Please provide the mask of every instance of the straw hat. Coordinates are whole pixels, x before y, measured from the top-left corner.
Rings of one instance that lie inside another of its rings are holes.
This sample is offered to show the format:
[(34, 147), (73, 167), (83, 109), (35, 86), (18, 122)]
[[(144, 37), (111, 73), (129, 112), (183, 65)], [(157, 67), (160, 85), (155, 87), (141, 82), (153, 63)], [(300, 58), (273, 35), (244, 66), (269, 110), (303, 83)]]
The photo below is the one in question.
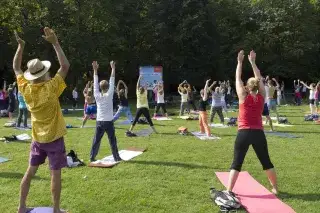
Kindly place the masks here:
[(51, 62), (49, 61), (41, 61), (38, 59), (31, 59), (27, 64), (28, 69), (24, 72), (24, 78), (27, 80), (34, 80), (42, 76), (47, 73), (51, 66)]

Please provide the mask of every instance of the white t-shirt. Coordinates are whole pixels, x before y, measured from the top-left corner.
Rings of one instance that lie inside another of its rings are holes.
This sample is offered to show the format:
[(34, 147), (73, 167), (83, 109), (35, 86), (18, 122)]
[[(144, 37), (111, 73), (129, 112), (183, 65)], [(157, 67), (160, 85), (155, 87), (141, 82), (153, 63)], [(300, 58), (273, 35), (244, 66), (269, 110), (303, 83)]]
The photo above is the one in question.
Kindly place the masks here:
[(157, 93), (157, 103), (165, 103), (164, 98), (164, 93), (163, 91), (162, 95), (159, 93)]
[(315, 99), (315, 91), (314, 90), (310, 90), (310, 91), (309, 99), (312, 100), (310, 99)]
[(73, 99), (78, 99), (78, 92), (75, 90), (74, 89), (72, 93)]
[(265, 97), (265, 103), (268, 103), (269, 92), (269, 88), (266, 84), (265, 87), (265, 94), (266, 92)]
[(97, 116), (96, 120), (99, 121), (112, 121), (113, 119), (113, 99), (114, 91), (115, 79), (114, 77), (110, 77), (109, 84), (109, 89), (107, 93), (102, 94), (99, 90), (98, 75), (94, 75), (94, 96), (96, 101), (97, 107)]
[(188, 94), (186, 94), (188, 93), (184, 94), (179, 91), (179, 93), (181, 96), (181, 102), (184, 103), (188, 102)]

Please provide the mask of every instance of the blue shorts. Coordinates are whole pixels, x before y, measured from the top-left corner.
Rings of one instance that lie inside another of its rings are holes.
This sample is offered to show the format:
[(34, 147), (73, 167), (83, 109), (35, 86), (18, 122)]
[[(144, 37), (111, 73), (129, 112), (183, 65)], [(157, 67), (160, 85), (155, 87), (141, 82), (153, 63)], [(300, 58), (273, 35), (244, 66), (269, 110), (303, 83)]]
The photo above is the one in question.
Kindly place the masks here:
[(95, 105), (88, 105), (85, 112), (86, 115), (92, 115), (97, 113), (97, 106)]
[(268, 109), (271, 110), (276, 110), (277, 102), (275, 99), (269, 99), (268, 102)]
[(269, 111), (267, 103), (266, 104), (265, 102), (264, 107), (262, 114), (264, 116), (269, 116)]

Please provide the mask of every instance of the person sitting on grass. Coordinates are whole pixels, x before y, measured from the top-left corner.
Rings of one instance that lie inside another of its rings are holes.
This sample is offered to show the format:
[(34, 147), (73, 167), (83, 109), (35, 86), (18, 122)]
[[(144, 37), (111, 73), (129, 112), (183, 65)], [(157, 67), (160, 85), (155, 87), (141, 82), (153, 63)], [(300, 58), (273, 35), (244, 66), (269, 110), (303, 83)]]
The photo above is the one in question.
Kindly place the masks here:
[(244, 51), (240, 51), (238, 55), (238, 63), (236, 71), (236, 90), (239, 100), (239, 107), (238, 130), (237, 136), (235, 141), (233, 162), (232, 164), (227, 187), (227, 192), (232, 196), (236, 196), (232, 192), (237, 180), (239, 173), (241, 170), (245, 157), (251, 144), (266, 173), (271, 184), (273, 193), (278, 194), (277, 181), (277, 176), (269, 156), (267, 142), (263, 128), (261, 115), (263, 110), (265, 90), (260, 71), (255, 62), (256, 58), (256, 54), (253, 50), (248, 57), (254, 73), (254, 77), (248, 79), (246, 87), (241, 78), (244, 55)]
[(144, 87), (140, 85), (141, 79), (142, 81), (142, 76), (140, 75), (136, 86), (137, 104), (137, 109), (135, 117), (133, 122), (128, 132), (127, 133), (128, 136), (137, 136), (131, 131), (133, 130), (141, 115), (145, 115), (144, 116), (147, 120), (147, 121), (154, 132), (157, 133), (157, 132), (151, 119), (151, 117), (149, 111), (149, 107), (147, 95), (147, 87)]
[(93, 92), (97, 105), (96, 131), (93, 141), (92, 146), (90, 157), (90, 162), (96, 161), (95, 158), (98, 154), (102, 138), (105, 132), (107, 132), (114, 160), (118, 162), (122, 160), (118, 152), (117, 141), (115, 134), (115, 131), (113, 119), (113, 100), (115, 80), (115, 62), (111, 61), (110, 64), (112, 70), (109, 82), (103, 79), (100, 83), (100, 88), (101, 92), (99, 91), (98, 70), (99, 66), (96, 60), (92, 64), (94, 72), (94, 92)]
[(85, 93), (84, 91), (84, 96), (86, 104), (85, 115), (85, 116), (82, 123), (81, 128), (84, 128), (85, 123), (86, 125), (87, 120), (93, 116), (95, 117), (95, 116), (97, 112), (97, 108), (96, 103), (92, 89), (92, 83), (91, 81), (88, 85), (87, 92)]
[(222, 96), (222, 88), (218, 86), (213, 91), (213, 88), (216, 84), (216, 82), (213, 82), (213, 83), (208, 89), (211, 94), (212, 92), (212, 102), (211, 109), (210, 122), (213, 123), (216, 112), (217, 113), (220, 119), (221, 124), (225, 125), (224, 124), (224, 117), (222, 111), (222, 102), (221, 104)]
[(24, 72), (20, 69), (25, 42), (15, 33), (16, 39), (19, 45), (13, 61), (13, 69), (16, 75), (17, 79), (18, 88), (25, 99), (25, 101), (31, 113), (32, 131), (32, 141), (30, 155), (29, 166), (21, 182), (20, 197), (20, 201), (18, 213), (25, 213), (29, 211), (27, 207), (26, 202), (32, 178), (34, 177), (40, 165), (45, 163), (47, 156), (49, 160), (49, 165), (51, 172), (51, 188), (53, 204), (53, 213), (66, 213), (60, 210), (61, 178), (61, 169), (67, 166), (67, 160), (64, 140), (63, 136), (67, 134), (66, 125), (63, 116), (59, 101), (59, 97), (66, 87), (65, 81), (70, 65), (60, 45), (57, 37), (54, 31), (47, 27), (43, 29), (45, 34), (43, 38), (52, 44), (56, 52), (60, 67), (54, 78), (50, 78), (49, 70), (52, 64), (48, 61), (41, 61), (35, 58), (27, 63), (28, 70)]
[(315, 83), (311, 83), (309, 87), (306, 83), (305, 83), (302, 81), (300, 81), (302, 85), (305, 85), (303, 86), (310, 90), (309, 93), (309, 101), (310, 111), (311, 115), (313, 115), (317, 114), (317, 111), (315, 105), (315, 97), (316, 89), (316, 85)]
[(183, 116), (185, 111), (186, 110), (187, 110), (189, 114), (190, 110), (189, 112), (188, 97), (188, 93), (187, 91), (183, 86), (185, 82), (185, 81), (181, 83), (178, 88), (178, 93), (179, 93), (181, 97), (181, 101), (180, 110), (179, 116)]
[[(113, 120), (114, 122), (120, 118), (121, 113), (125, 113), (127, 117), (127, 118), (131, 123), (133, 122), (133, 118), (130, 110), (128, 98), (128, 88), (126, 84), (121, 80), (120, 80), (117, 85), (116, 91), (117, 90), (118, 97), (120, 104), (119, 102), (119, 107), (116, 113), (113, 118)], [(123, 85), (123, 88), (121, 89), (120, 90), (120, 85)]]
[(163, 83), (158, 83), (155, 90), (157, 95), (156, 94), (157, 99), (157, 103), (154, 115), (154, 117), (156, 117), (160, 109), (161, 107), (162, 109), (162, 111), (165, 117), (169, 117), (168, 116), (165, 104), (164, 95), (164, 88)]
[(211, 137), (211, 132), (210, 128), (208, 124), (208, 117), (206, 108), (207, 104), (208, 96), (208, 89), (210, 80), (211, 79), (207, 80), (204, 88), (200, 92), (201, 97), (199, 103), (199, 121), (200, 133), (202, 134), (206, 133), (207, 137)]

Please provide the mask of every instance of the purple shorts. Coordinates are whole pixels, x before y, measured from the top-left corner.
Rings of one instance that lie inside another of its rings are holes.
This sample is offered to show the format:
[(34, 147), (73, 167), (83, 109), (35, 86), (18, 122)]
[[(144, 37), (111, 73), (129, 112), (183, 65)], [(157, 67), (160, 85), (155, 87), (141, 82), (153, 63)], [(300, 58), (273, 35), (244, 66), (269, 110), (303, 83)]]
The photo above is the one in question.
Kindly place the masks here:
[(59, 170), (67, 166), (67, 160), (65, 146), (63, 137), (60, 138), (50, 143), (44, 143), (32, 142), (31, 146), (30, 155), (30, 165), (33, 166), (38, 166), (44, 163), (47, 156), (49, 160), (49, 165), (51, 170)]

